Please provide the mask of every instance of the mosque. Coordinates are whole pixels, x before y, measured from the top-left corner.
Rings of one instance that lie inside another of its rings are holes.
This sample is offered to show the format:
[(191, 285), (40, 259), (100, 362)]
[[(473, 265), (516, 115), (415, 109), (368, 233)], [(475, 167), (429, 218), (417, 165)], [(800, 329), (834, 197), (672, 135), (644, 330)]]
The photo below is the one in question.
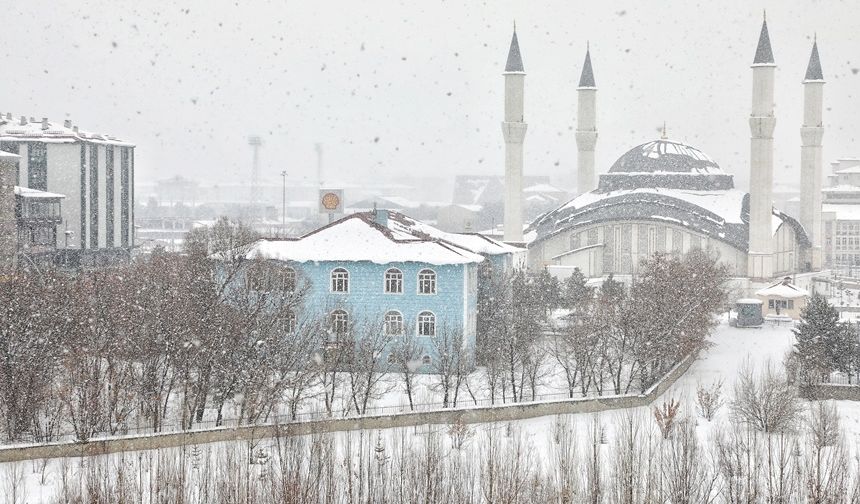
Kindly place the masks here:
[(586, 54), (579, 84), (576, 140), (578, 149), (577, 184), (578, 196), (525, 226), (522, 220), (521, 191), (523, 144), (527, 127), (523, 117), (524, 69), (517, 39), (514, 33), (505, 69), (505, 115), (502, 127), (506, 150), (505, 241), (527, 243), (529, 267), (534, 270), (547, 268), (557, 276), (565, 276), (577, 268), (590, 277), (636, 274), (641, 261), (657, 252), (684, 253), (697, 248), (715, 253), (735, 277), (748, 283), (821, 270), (821, 220), (823, 79), (816, 41), (813, 45), (804, 82), (804, 120), (801, 129), (801, 198), (799, 219), (772, 208), (775, 63), (765, 19), (752, 65), (752, 88), (750, 172), (750, 194), (735, 188), (732, 174), (725, 173), (710, 156), (691, 146), (665, 138), (665, 129), (661, 138), (633, 147), (596, 179), (594, 151), (597, 143), (596, 87), (589, 50)]

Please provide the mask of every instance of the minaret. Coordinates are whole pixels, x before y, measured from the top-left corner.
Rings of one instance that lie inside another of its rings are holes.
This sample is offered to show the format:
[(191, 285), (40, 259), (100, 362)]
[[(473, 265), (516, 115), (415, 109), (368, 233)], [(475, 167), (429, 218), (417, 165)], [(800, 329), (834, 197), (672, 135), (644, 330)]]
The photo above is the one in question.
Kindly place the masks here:
[(751, 132), (749, 233), (748, 276), (755, 279), (770, 279), (773, 275), (773, 255), (771, 223), (773, 210), (772, 201), (773, 169), (773, 133), (775, 125), (774, 108), (774, 82), (775, 66), (765, 18), (763, 23), (757, 48), (752, 66), (753, 74), (752, 109), (749, 121)]
[(800, 221), (810, 238), (812, 243), (810, 254), (806, 259), (813, 271), (821, 270), (822, 263), (822, 220), (821, 216), (822, 204), (822, 176), (823, 100), (824, 81), (816, 40), (813, 45), (803, 84), (804, 92), (804, 115), (801, 130), (802, 145), (801, 150), (801, 176)]
[(505, 187), (504, 210), (504, 241), (520, 242), (523, 240), (523, 209), (522, 198), (523, 144), (527, 126), (524, 120), (524, 83), (525, 75), (516, 33), (515, 26), (504, 73), (505, 85), (505, 105), (504, 120), (501, 125), (505, 144)]
[(594, 78), (590, 55), (590, 49), (588, 45), (577, 90), (578, 98), (577, 127), (575, 135), (578, 150), (577, 167), (577, 194), (582, 194), (595, 189), (595, 147), (597, 138), (596, 117), (596, 95), (597, 89)]

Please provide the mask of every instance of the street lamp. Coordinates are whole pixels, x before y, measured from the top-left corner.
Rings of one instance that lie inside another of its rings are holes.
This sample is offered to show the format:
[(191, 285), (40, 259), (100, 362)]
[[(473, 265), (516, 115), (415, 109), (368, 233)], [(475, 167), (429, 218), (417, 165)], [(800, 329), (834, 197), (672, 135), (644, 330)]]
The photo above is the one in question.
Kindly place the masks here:
[(286, 237), (286, 177), (287, 173), (284, 169), (281, 174), (283, 181), (282, 206), (282, 237)]

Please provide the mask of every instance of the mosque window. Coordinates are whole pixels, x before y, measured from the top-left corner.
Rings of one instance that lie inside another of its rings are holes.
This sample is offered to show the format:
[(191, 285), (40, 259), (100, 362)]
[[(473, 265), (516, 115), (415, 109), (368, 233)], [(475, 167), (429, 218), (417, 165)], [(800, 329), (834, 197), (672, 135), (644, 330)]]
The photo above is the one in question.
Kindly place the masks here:
[(581, 238), (580, 233), (572, 233), (570, 237), (570, 249), (573, 250), (579, 249), (581, 246)]

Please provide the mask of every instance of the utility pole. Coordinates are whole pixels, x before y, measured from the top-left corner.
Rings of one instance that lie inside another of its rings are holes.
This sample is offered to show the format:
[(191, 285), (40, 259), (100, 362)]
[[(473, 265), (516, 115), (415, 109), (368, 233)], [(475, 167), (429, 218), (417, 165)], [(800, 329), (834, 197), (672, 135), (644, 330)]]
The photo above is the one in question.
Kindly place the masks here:
[(282, 208), (282, 237), (286, 237), (286, 177), (287, 173), (284, 169), (281, 173), (283, 180)]
[(253, 135), (248, 138), (248, 143), (252, 149), (252, 167), (250, 185), (250, 222), (256, 222), (258, 217), (257, 208), (259, 204), (259, 149), (262, 144), (262, 140), (260, 136)]

